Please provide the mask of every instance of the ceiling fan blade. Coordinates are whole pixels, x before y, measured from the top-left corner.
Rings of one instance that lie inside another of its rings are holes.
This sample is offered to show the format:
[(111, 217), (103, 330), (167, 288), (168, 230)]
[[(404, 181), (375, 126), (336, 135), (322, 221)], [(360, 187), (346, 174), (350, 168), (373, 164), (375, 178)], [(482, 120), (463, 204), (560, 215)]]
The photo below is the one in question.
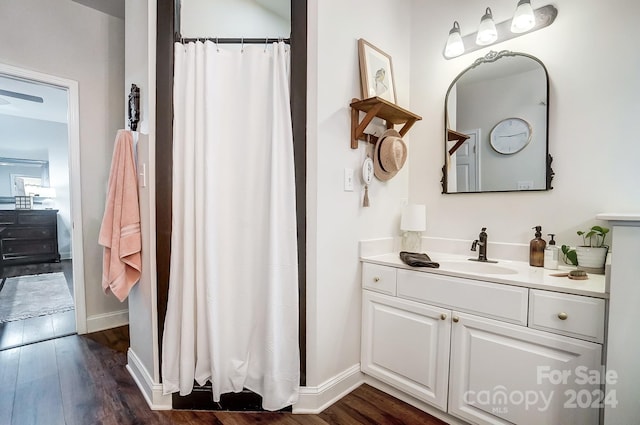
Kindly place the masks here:
[(25, 94), (6, 90), (0, 89), (0, 95), (3, 96), (11, 97), (23, 100), (28, 101), (39, 103), (43, 103), (44, 101), (42, 97)]

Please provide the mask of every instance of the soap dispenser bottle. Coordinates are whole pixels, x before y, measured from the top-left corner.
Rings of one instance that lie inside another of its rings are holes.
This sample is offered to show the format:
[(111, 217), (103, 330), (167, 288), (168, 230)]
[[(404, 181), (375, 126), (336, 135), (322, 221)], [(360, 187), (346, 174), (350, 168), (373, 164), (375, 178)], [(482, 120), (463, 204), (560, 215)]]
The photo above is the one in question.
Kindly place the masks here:
[(550, 236), (550, 240), (544, 251), (544, 268), (554, 270), (558, 269), (559, 259), (559, 249), (556, 245), (554, 238), (555, 234), (547, 234)]
[(531, 266), (539, 267), (543, 267), (544, 263), (544, 254), (546, 243), (541, 237), (541, 226), (536, 226), (532, 228), (536, 230), (535, 234), (535, 238), (530, 242), (530, 258), (529, 262)]

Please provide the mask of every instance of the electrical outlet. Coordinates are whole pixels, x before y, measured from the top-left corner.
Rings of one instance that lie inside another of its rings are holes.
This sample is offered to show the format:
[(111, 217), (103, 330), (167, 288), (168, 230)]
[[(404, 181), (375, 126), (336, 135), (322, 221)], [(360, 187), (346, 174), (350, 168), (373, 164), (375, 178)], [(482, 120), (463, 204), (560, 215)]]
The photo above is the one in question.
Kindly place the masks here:
[(345, 168), (344, 171), (344, 191), (353, 191), (354, 189), (354, 170), (350, 168)]
[(518, 190), (529, 190), (533, 188), (533, 181), (518, 181)]

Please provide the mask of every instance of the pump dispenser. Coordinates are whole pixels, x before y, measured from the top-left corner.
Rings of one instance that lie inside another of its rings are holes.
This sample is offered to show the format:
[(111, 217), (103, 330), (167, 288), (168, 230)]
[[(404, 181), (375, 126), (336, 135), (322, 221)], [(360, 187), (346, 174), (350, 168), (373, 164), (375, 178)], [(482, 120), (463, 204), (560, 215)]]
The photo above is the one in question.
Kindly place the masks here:
[(559, 249), (556, 245), (554, 238), (555, 234), (547, 234), (550, 236), (550, 240), (545, 249), (544, 254), (544, 268), (554, 270), (558, 269), (559, 261)]
[(535, 234), (535, 238), (530, 242), (530, 260), (529, 262), (531, 266), (539, 267), (543, 267), (544, 263), (544, 254), (546, 243), (541, 237), (542, 233), (541, 234), (542, 226), (536, 226), (532, 228), (536, 230)]

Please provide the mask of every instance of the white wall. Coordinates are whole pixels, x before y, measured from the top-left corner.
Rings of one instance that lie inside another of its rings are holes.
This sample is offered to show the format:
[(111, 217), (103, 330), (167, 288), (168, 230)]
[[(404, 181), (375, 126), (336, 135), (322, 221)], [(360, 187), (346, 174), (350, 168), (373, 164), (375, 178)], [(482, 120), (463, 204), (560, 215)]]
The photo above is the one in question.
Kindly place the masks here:
[[(637, 211), (640, 207), (640, 190), (637, 160), (640, 156), (640, 146), (635, 139), (640, 108), (637, 96), (640, 91), (640, 53), (636, 44), (635, 22), (640, 13), (640, 3), (624, 0), (604, 1), (556, 2), (559, 16), (550, 27), (495, 46), (494, 50), (506, 49), (528, 53), (540, 59), (548, 69), (550, 85), (549, 145), (556, 174), (551, 192), (528, 193), (442, 195), (440, 186), (444, 127), (444, 100), (447, 88), (456, 75), (478, 57), (487, 53), (491, 47), (447, 61), (441, 53), (454, 20), (459, 20), (463, 36), (476, 30), (482, 11), (463, 0), (444, 2), (433, 0), (414, 0), (411, 18), (411, 109), (425, 118), (411, 133), (417, 150), (411, 157), (410, 196), (427, 204), (427, 236), (473, 239), (483, 225), (487, 227), (490, 241), (526, 243), (533, 238), (532, 226), (541, 224), (545, 233), (556, 233), (559, 243), (578, 244), (575, 231), (595, 224), (595, 213), (606, 211)], [(516, 6), (512, 0), (493, 0), (491, 6), (496, 22), (508, 19)], [(534, 9), (548, 3), (533, 0)]]
[[(308, 55), (308, 138), (307, 145), (308, 177), (307, 308), (307, 386), (316, 386), (360, 362), (361, 291), (358, 240), (398, 235), (401, 202), (408, 197), (408, 166), (387, 183), (375, 179), (369, 189), (371, 208), (362, 208), (363, 187), (358, 172), (366, 153), (365, 143), (361, 142), (357, 151), (350, 148), (350, 103), (352, 97), (361, 98), (360, 89), (357, 40), (363, 38), (392, 56), (398, 104), (408, 108), (409, 103), (410, 1), (377, 0), (368, 2), (365, 8), (360, 1), (328, 0), (309, 0)], [(343, 168), (353, 168), (356, 172), (354, 192), (343, 192)], [(410, 131), (405, 138), (411, 158), (417, 140)], [(420, 122), (413, 127), (422, 127), (424, 123)]]
[[(56, 189), (56, 198), (53, 208), (58, 209), (58, 246), (61, 257), (66, 260), (71, 257), (71, 223), (68, 148), (68, 132), (66, 123), (47, 121), (4, 115), (0, 115), (0, 147), (0, 156), (14, 158), (45, 160), (49, 162), (49, 186)], [(3, 183), (8, 183), (9, 179), (3, 179)], [(35, 209), (43, 207), (36, 204)]]
[(124, 22), (118, 19), (68, 0), (52, 0), (45, 2), (37, 0), (6, 0), (0, 3), (0, 15), (5, 18), (0, 26), (0, 39), (8, 41), (0, 44), (0, 62), (77, 81), (79, 85), (80, 117), (81, 171), (79, 177), (82, 185), (83, 247), (85, 266), (86, 306), (90, 329), (92, 316), (100, 323), (108, 323), (111, 314), (128, 308), (111, 295), (104, 296), (101, 286), (102, 262), (102, 248), (96, 243), (103, 213), (108, 175), (116, 130), (123, 127), (123, 123)]
[(125, 84), (123, 90), (128, 93), (133, 82), (140, 88), (141, 115), (138, 128), (139, 136), (137, 156), (138, 160), (138, 172), (146, 171), (146, 186), (139, 186), (142, 240), (142, 272), (140, 281), (133, 288), (129, 296), (129, 317), (130, 349), (138, 359), (142, 367), (155, 384), (160, 382), (159, 365), (159, 348), (157, 318), (155, 212), (155, 101), (156, 0), (127, 0), (125, 4), (125, 30), (126, 36), (125, 59)]

